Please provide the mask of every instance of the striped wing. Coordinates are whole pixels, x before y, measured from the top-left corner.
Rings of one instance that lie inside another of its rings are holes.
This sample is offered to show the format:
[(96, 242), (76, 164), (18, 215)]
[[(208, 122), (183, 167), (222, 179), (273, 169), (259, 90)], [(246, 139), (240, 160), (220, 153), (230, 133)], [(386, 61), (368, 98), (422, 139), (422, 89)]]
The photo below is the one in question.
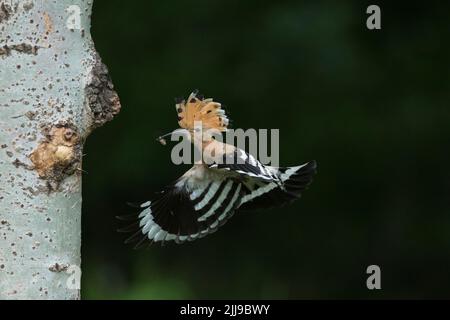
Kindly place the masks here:
[(278, 171), (278, 175), (281, 182), (279, 183), (262, 181), (257, 179), (250, 181), (247, 185), (248, 192), (241, 199), (241, 203), (239, 209), (246, 210), (250, 210), (280, 206), (287, 204), (301, 197), (302, 192), (311, 184), (313, 177), (316, 172), (316, 161), (312, 161), (302, 165), (294, 167), (277, 168), (271, 167), (274, 170)]
[(279, 182), (279, 179), (277, 170), (273, 170), (272, 167), (266, 166), (262, 164), (252, 155), (240, 149), (235, 148), (233, 152), (229, 153), (225, 153), (219, 164), (216, 162), (209, 165), (209, 168), (219, 170), (225, 170), (237, 173), (246, 177), (259, 179), (268, 182), (272, 182), (276, 183)]
[(205, 166), (195, 166), (174, 184), (168, 187), (152, 200), (141, 205), (142, 210), (135, 224), (121, 231), (129, 231), (138, 229), (133, 236), (129, 238), (127, 242), (138, 241), (136, 248), (147, 240), (151, 242), (163, 242), (172, 240), (178, 243), (195, 240), (214, 232), (230, 218), (237, 209), (248, 210), (279, 206), (300, 198), (302, 192), (309, 186), (316, 171), (316, 161), (312, 161), (300, 166), (281, 168), (267, 167), (271, 172), (276, 172), (279, 181), (271, 181), (242, 174), (237, 175), (227, 170), (215, 169), (210, 169)]
[(142, 205), (143, 210), (140, 214), (138, 224), (139, 230), (127, 241), (139, 240), (138, 246), (146, 240), (157, 242), (172, 241), (180, 243), (201, 238), (215, 231), (229, 219), (239, 205), (244, 192), (242, 183), (224, 175), (212, 175), (208, 179), (198, 180), (194, 177), (182, 178), (173, 185), (169, 186), (155, 199)]

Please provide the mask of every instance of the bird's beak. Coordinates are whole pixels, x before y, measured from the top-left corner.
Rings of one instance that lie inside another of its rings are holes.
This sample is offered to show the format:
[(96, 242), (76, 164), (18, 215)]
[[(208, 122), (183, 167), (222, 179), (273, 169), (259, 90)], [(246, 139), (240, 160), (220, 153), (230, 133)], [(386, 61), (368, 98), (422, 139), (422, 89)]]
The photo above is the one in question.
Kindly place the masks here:
[(171, 135), (172, 135), (173, 132), (169, 132), (169, 133), (159, 136), (156, 140), (158, 141), (167, 137)]
[(165, 134), (158, 137), (159, 138), (155, 139), (163, 145), (167, 145), (165, 144), (167, 143), (165, 138), (172, 135), (173, 132), (172, 132)]
[(173, 131), (163, 135), (159, 136), (156, 140), (160, 142), (161, 144), (166, 145), (166, 139), (174, 134), (181, 135), (188, 133), (190, 133), (185, 129), (175, 129), (177, 130), (173, 130)]

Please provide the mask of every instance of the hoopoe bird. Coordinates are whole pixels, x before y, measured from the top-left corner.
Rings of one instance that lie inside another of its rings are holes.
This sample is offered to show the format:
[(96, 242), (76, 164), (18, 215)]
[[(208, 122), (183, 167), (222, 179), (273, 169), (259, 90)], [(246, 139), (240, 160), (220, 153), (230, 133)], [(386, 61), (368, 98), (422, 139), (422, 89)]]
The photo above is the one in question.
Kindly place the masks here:
[[(263, 165), (252, 155), (234, 146), (218, 141), (208, 134), (202, 134), (200, 144), (202, 148), (211, 148), (219, 153), (214, 155), (214, 160), (222, 157), (223, 161), (201, 160), (172, 184), (168, 186), (153, 199), (140, 205), (141, 211), (134, 225), (120, 230), (126, 232), (138, 229), (126, 242), (138, 241), (136, 248), (146, 241), (163, 243), (169, 241), (180, 243), (196, 240), (214, 232), (228, 220), (237, 211), (272, 207), (283, 205), (299, 198), (304, 190), (309, 186), (316, 171), (316, 162), (312, 161), (293, 167), (275, 167)], [(194, 143), (195, 123), (199, 123), (206, 132), (210, 129), (220, 132), (227, 131), (229, 121), (221, 104), (210, 99), (205, 99), (195, 91), (186, 100), (178, 99), (176, 105), (179, 126), (190, 133), (191, 141)], [(160, 137), (161, 143), (165, 144), (164, 138)], [(236, 159), (242, 159), (239, 163)]]

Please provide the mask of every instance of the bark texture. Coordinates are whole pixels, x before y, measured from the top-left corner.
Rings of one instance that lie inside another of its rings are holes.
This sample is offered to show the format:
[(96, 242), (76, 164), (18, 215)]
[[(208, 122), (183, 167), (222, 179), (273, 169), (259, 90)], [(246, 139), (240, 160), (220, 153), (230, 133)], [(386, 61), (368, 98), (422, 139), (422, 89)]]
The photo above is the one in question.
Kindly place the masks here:
[(120, 111), (120, 102), (115, 92), (106, 68), (95, 51), (90, 34), (90, 24), (92, 1), (84, 0), (0, 0), (0, 299), (79, 299), (81, 228), (81, 168), (83, 143), (93, 129), (112, 119)]

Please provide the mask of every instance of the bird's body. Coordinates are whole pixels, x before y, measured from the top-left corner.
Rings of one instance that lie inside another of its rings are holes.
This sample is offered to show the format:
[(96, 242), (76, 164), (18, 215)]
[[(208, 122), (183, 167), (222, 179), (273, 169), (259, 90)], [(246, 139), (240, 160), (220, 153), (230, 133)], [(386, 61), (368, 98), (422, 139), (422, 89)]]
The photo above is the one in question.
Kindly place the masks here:
[[(180, 243), (197, 239), (205, 236), (217, 230), (222, 225), (238, 210), (245, 210), (270, 207), (284, 204), (299, 198), (302, 192), (311, 182), (316, 169), (316, 162), (312, 161), (300, 166), (279, 168), (261, 164), (257, 159), (243, 150), (208, 137), (203, 137), (201, 145), (203, 149), (208, 148), (213, 151), (213, 157), (207, 158), (196, 164), (175, 182), (167, 187), (153, 199), (141, 205), (142, 211), (139, 215), (138, 225), (139, 229), (130, 240), (140, 240), (139, 243), (148, 240), (156, 242), (174, 241)], [(179, 117), (179, 124), (186, 129), (192, 130), (194, 121), (202, 121), (200, 114), (207, 115), (207, 125), (203, 124), (203, 129), (214, 129), (225, 132), (228, 121), (220, 105), (210, 99), (200, 100), (194, 92), (189, 98), (187, 104), (180, 101), (176, 106)]]

